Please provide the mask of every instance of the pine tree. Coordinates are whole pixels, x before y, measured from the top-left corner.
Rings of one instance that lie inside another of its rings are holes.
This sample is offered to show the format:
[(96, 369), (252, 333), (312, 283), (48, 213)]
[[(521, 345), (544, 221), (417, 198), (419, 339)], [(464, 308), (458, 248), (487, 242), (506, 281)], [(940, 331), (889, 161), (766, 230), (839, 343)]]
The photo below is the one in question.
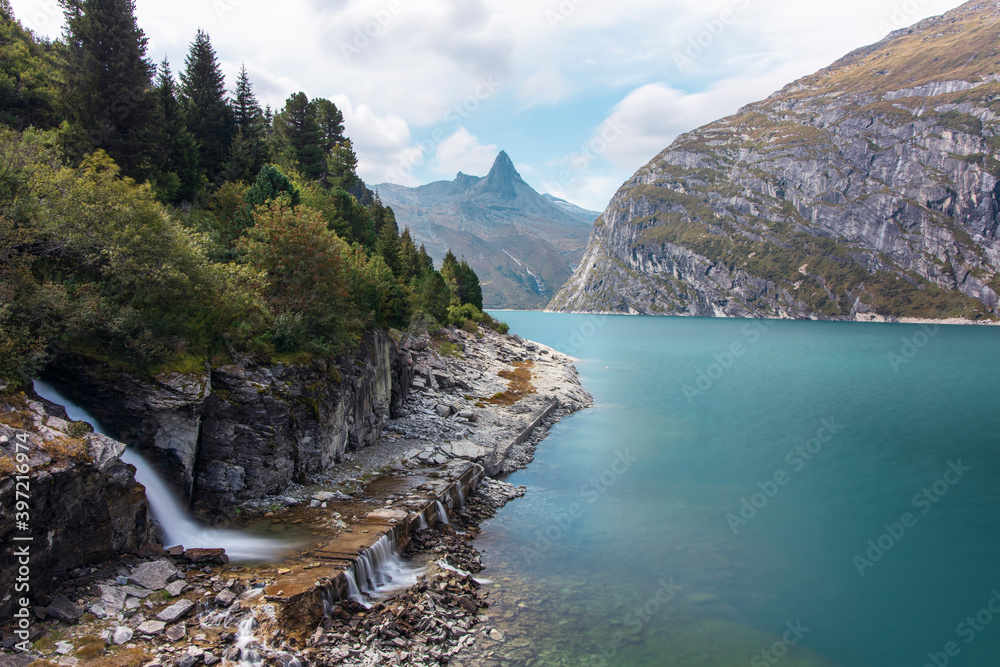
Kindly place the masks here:
[(198, 144), (201, 170), (212, 184), (221, 182), (233, 134), (233, 113), (227, 102), (224, 78), (208, 34), (199, 29), (185, 61), (186, 70), (181, 75), (187, 118), (187, 128)]
[(418, 275), (419, 271), (418, 269), (420, 261), (418, 252), (407, 227), (400, 236), (398, 246), (399, 270), (397, 277), (401, 283), (408, 284)]
[(319, 131), (321, 146), (324, 153), (328, 153), (336, 146), (345, 141), (344, 130), (344, 118), (342, 113), (334, 103), (322, 98), (318, 98), (312, 102), (313, 111)]
[(199, 155), (196, 142), (186, 127), (184, 111), (178, 96), (178, 89), (168, 61), (165, 57), (158, 69), (155, 87), (157, 103), (157, 123), (160, 129), (157, 149), (159, 173), (157, 180), (158, 197), (163, 201), (174, 203), (194, 200), (204, 188), (198, 168)]
[(141, 178), (150, 173), (150, 165), (145, 161), (155, 136), (151, 121), (154, 104), (148, 92), (154, 67), (146, 58), (147, 38), (136, 23), (134, 0), (60, 0), (66, 19), (65, 89), (62, 99), (72, 130), (65, 139), (70, 153), (78, 157), (102, 148), (119, 164), (126, 175)]
[(379, 233), (375, 245), (375, 252), (382, 257), (397, 279), (400, 273), (399, 252), (399, 239), (394, 228), (388, 225), (384, 225)]
[(326, 160), (322, 149), (320, 130), (315, 117), (314, 109), (305, 93), (299, 92), (289, 96), (282, 112), (276, 118), (275, 125), (283, 146), (286, 160), (292, 161), (292, 165), (307, 179), (315, 181), (320, 179), (326, 171)]
[(245, 66), (242, 66), (238, 79), (232, 104), (235, 132), (229, 150), (229, 157), (225, 171), (225, 178), (229, 181), (252, 181), (267, 161), (267, 151), (265, 143), (265, 116), (254, 93)]

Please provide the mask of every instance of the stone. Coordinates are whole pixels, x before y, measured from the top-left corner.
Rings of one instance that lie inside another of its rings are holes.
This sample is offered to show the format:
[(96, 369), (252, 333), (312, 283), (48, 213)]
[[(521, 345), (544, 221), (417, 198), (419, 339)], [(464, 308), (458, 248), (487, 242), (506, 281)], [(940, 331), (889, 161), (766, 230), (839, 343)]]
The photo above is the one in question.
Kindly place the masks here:
[(135, 631), (140, 634), (145, 635), (158, 635), (162, 633), (166, 627), (166, 623), (158, 620), (147, 620), (140, 624)]
[(495, 628), (489, 631), (488, 635), (491, 639), (495, 641), (500, 642), (504, 641), (504, 634)]
[(116, 645), (121, 645), (129, 642), (133, 638), (134, 632), (130, 627), (120, 626), (113, 629), (112, 642)]
[(160, 621), (167, 623), (173, 623), (188, 614), (195, 604), (192, 600), (182, 599), (171, 605), (157, 614), (156, 618)]
[(153, 592), (144, 588), (129, 585), (119, 588), (128, 596), (140, 599), (144, 599), (153, 594)]
[(180, 640), (186, 636), (186, 625), (179, 623), (169, 627), (165, 632), (165, 636), (170, 640), (175, 642)]
[(184, 558), (191, 562), (199, 564), (204, 563), (223, 565), (229, 562), (229, 558), (224, 549), (189, 549), (184, 552)]
[(189, 654), (185, 654), (174, 661), (174, 667), (193, 667), (200, 662), (201, 658)]
[(351, 496), (341, 492), (334, 492), (325, 491), (316, 493), (312, 497), (314, 500), (322, 502), (329, 501), (349, 501), (353, 499)]
[(176, 567), (171, 562), (163, 560), (143, 563), (132, 570), (128, 576), (129, 581), (143, 588), (154, 591), (163, 589), (171, 582), (179, 577), (179, 573)]
[(474, 411), (470, 410), (463, 410), (458, 413), (458, 417), (465, 419), (472, 423), (476, 423), (478, 420), (478, 416)]
[(77, 658), (69, 656), (62, 656), (57, 663), (58, 667), (75, 667), (81, 662)]
[(216, 596), (215, 603), (221, 607), (228, 607), (234, 602), (237, 596), (233, 591), (228, 589), (223, 591)]
[(221, 662), (221, 658), (211, 653), (206, 652), (202, 658), (205, 665), (209, 666), (214, 665)]
[(55, 649), (57, 654), (62, 655), (67, 655), (73, 652), (75, 649), (72, 643), (67, 641), (60, 641), (55, 644)]
[(101, 604), (95, 604), (90, 606), (87, 610), (97, 618), (102, 620), (108, 617), (109, 613), (107, 611)]
[(84, 609), (76, 605), (63, 595), (57, 595), (46, 608), (46, 614), (51, 617), (66, 623), (76, 623), (84, 613)]
[(172, 557), (178, 557), (182, 556), (185, 550), (182, 544), (181, 545), (173, 546), (165, 550), (166, 554)]
[(127, 593), (122, 588), (104, 585), (99, 585), (98, 590), (100, 597), (102, 606), (111, 612), (121, 611), (124, 607), (127, 596)]
[(186, 581), (180, 579), (167, 585), (165, 589), (173, 598), (181, 594), (186, 589), (189, 587)]
[(125, 611), (133, 611), (139, 608), (143, 604), (139, 598), (131, 597), (131, 596), (126, 599), (125, 606)]
[(450, 417), (454, 410), (453, 407), (448, 405), (442, 404), (438, 404), (435, 408), (435, 412), (441, 417), (445, 418)]

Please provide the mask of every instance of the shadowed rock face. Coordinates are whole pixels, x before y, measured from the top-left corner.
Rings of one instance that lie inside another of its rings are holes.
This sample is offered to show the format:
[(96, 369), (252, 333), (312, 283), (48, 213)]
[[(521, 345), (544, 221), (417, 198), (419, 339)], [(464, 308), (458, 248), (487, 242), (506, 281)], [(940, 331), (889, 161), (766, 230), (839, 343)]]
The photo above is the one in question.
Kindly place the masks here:
[(725, 118), (681, 137), (622, 186), (598, 222), (581, 266), (549, 306), (552, 310), (727, 316), (867, 319), (876, 314), (889, 317), (989, 317), (998, 313), (1000, 246), (997, 235), (1000, 206), (1000, 65), (994, 49), (1000, 34), (1000, 12), (994, 3), (970, 2), (955, 10), (894, 33), (877, 44), (857, 50), (835, 64)]
[[(11, 596), (0, 600), (0, 617), (9, 618), (20, 597), (27, 597), (38, 603), (52, 593), (52, 582), (77, 568), (96, 564), (129, 552), (134, 553), (156, 538), (143, 487), (134, 480), (134, 468), (118, 460), (126, 445), (102, 435), (91, 433), (77, 434), (61, 407), (30, 396), (25, 405), (14, 407), (33, 424), (26, 429), (14, 428), (0, 419), (0, 455), (10, 461), (18, 461), (18, 453), (28, 457), (20, 461), (29, 468), (20, 486), (13, 475), (5, 475), (0, 481), (0, 494), (11, 502), (0, 510), (0, 541), (9, 546), (0, 562), (0, 580), (9, 583)], [(17, 552), (26, 548), (30, 555), (30, 590), (15, 592), (14, 584), (21, 562)], [(14, 501), (16, 491), (23, 492), (29, 500), (30, 511), (19, 515)], [(72, 620), (72, 603), (66, 602), (66, 619)], [(74, 446), (79, 448), (78, 453), (70, 456), (61, 453)], [(8, 408), (0, 404), (0, 418), (7, 414)], [(61, 606), (57, 604), (52, 615), (58, 617)]]
[(48, 371), (48, 376), (66, 395), (96, 416), (109, 431), (145, 455), (181, 499), (208, 522), (228, 517), (238, 504), (259, 497), (281, 493), (291, 481), (303, 482), (339, 462), (347, 451), (363, 448), (379, 437), (383, 423), (405, 399), (413, 377), (412, 362), (385, 333), (368, 334), (358, 349), (338, 360), (336, 365), (320, 361), (303, 365), (282, 364), (257, 367), (224, 366), (199, 374), (166, 374), (143, 380), (87, 359), (63, 355)]
[(484, 302), (487, 307), (536, 309), (544, 306), (571, 275), (582, 257), (596, 214), (535, 191), (522, 179), (506, 152), (501, 151), (487, 177), (481, 178), (459, 173), (455, 180), (438, 182), (416, 188), (387, 184), (376, 186), (382, 201), (393, 208), (400, 227), (408, 227), (415, 242), (424, 244), (431, 255), (440, 261), (450, 247), (459, 258), (464, 258), (476, 272), (483, 284)]

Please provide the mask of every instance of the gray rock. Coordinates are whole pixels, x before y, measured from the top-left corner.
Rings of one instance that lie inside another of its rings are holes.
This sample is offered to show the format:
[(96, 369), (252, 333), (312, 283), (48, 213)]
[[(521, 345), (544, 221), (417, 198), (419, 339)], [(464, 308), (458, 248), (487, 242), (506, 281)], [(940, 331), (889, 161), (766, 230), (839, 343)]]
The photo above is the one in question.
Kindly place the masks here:
[(60, 594), (55, 597), (46, 609), (46, 614), (51, 617), (63, 622), (70, 623), (76, 623), (84, 613), (84, 609), (76, 605), (63, 595)]
[(99, 585), (98, 588), (102, 606), (111, 613), (121, 611), (124, 607), (127, 594), (122, 588), (104, 585)]
[(435, 411), (440, 417), (446, 418), (450, 416), (454, 413), (454, 409), (451, 405), (439, 404), (435, 407)]
[(129, 581), (141, 587), (154, 591), (163, 589), (171, 582), (179, 577), (179, 571), (170, 561), (160, 560), (143, 563), (131, 571), (129, 575)]
[(175, 642), (180, 640), (186, 636), (186, 625), (179, 623), (168, 627), (165, 632), (165, 636), (170, 640)]
[(173, 598), (181, 594), (185, 589), (189, 588), (188, 584), (183, 580), (180, 579), (167, 585), (165, 589)]
[(112, 640), (115, 645), (121, 645), (129, 642), (133, 638), (134, 632), (130, 627), (120, 626), (115, 628), (112, 635)]
[(237, 596), (233, 591), (228, 589), (222, 591), (216, 596), (215, 603), (221, 607), (227, 607), (233, 603)]
[(75, 649), (72, 643), (67, 641), (60, 641), (55, 644), (55, 649), (57, 654), (62, 655), (67, 655), (73, 652)]
[(158, 635), (162, 633), (166, 627), (166, 623), (158, 620), (147, 620), (140, 624), (135, 631), (140, 634), (145, 635)]
[(189, 654), (185, 654), (178, 658), (173, 663), (174, 667), (193, 667), (198, 664), (201, 660), (200, 656), (197, 657)]
[(120, 590), (129, 596), (144, 599), (154, 592), (144, 588), (133, 586), (122, 586)]
[(108, 618), (109, 614), (103, 606), (99, 604), (94, 604), (87, 608), (89, 612), (99, 619), (103, 619)]
[(157, 619), (166, 623), (172, 623), (184, 617), (196, 605), (192, 600), (183, 599), (174, 603), (157, 614)]

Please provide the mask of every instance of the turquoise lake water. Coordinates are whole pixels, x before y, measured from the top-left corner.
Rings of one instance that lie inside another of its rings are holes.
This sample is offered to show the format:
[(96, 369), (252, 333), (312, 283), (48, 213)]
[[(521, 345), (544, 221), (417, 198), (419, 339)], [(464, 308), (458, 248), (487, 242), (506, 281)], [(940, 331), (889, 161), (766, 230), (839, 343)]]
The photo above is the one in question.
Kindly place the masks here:
[(1000, 328), (669, 318), (643, 318), (503, 312), (512, 332), (572, 354), (596, 407), (565, 418), (538, 447), (534, 464), (507, 480), (528, 487), (527, 497), (509, 504), (485, 525), (478, 543), (500, 599), (494, 610), (507, 621), (511, 665), (530, 652), (536, 664), (629, 665), (788, 665), (997, 667), (1000, 663)]

